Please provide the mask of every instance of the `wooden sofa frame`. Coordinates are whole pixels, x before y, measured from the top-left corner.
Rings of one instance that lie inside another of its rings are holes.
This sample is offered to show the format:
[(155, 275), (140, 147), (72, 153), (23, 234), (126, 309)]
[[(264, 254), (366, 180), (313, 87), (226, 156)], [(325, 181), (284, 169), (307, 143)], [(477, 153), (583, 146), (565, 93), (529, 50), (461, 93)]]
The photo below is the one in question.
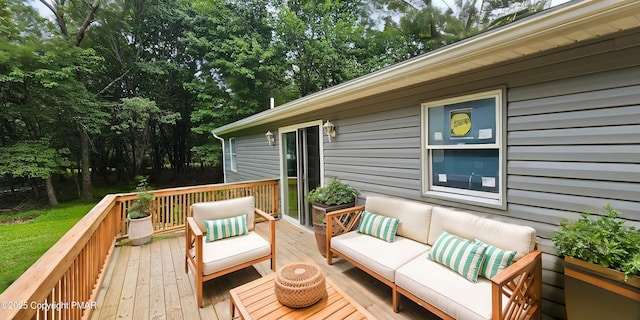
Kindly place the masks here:
[[(492, 320), (513, 319), (541, 319), (541, 304), (542, 274), (541, 251), (536, 249), (526, 255), (490, 279), (492, 283)], [(332, 265), (333, 254), (347, 261), (388, 286), (392, 288), (392, 305), (394, 312), (399, 312), (399, 293), (443, 319), (455, 319), (428, 302), (423, 300), (364, 266), (331, 247), (331, 238), (354, 230), (357, 226), (365, 206), (357, 206), (350, 208), (329, 212), (326, 216), (327, 225), (326, 240), (326, 257), (328, 265)], [(507, 301), (503, 301), (503, 296), (508, 297)]]
[[(190, 267), (193, 270), (195, 281), (197, 301), (199, 307), (202, 308), (203, 283), (207, 281), (245, 268), (266, 260), (271, 260), (271, 267), (272, 271), (276, 271), (275, 259), (276, 255), (276, 241), (275, 218), (258, 208), (254, 208), (255, 214), (261, 217), (269, 223), (269, 241), (271, 249), (271, 254), (260, 258), (244, 262), (244, 263), (207, 275), (203, 275), (203, 238), (205, 235), (194, 220), (193, 215), (192, 208), (190, 208), (190, 215), (187, 219), (187, 223), (185, 236), (186, 240), (186, 250), (185, 271), (187, 274)], [(195, 248), (195, 255), (188, 254)], [(254, 219), (254, 231), (256, 219)]]

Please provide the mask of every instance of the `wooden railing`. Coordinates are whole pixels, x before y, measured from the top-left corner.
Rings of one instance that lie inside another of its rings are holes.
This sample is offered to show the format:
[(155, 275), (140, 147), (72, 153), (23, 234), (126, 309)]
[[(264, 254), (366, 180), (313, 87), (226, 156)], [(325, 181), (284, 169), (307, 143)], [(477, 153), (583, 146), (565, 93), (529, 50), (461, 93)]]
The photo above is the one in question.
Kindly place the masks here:
[[(136, 193), (106, 196), (94, 207), (0, 296), (0, 319), (87, 319), (96, 307), (95, 301), (111, 254), (119, 238), (127, 237), (126, 211), (136, 199)], [(184, 228), (189, 206), (195, 202), (214, 201), (252, 195), (256, 197), (256, 207), (273, 215), (278, 214), (278, 180), (263, 180), (250, 182), (231, 184), (220, 184), (157, 190), (152, 191), (155, 196), (154, 211), (152, 217), (155, 233), (174, 231)]]

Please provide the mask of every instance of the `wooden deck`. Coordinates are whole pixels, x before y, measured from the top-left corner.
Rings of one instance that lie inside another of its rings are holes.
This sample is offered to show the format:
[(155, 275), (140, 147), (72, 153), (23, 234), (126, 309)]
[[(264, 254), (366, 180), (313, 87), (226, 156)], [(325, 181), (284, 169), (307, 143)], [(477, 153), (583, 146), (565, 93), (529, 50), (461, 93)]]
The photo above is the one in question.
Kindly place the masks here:
[[(205, 283), (203, 294), (203, 308), (197, 308), (192, 274), (185, 274), (184, 250), (185, 246), (183, 234), (179, 233), (174, 235), (155, 237), (151, 243), (141, 246), (120, 245), (115, 249), (96, 302), (98, 308), (93, 311), (91, 319), (230, 319), (230, 306), (229, 290), (233, 288), (261, 277), (272, 272), (267, 261)], [(393, 313), (391, 305), (391, 289), (345, 261), (334, 258), (334, 264), (329, 266), (317, 250), (313, 233), (295, 226), (284, 220), (277, 221), (276, 260), (278, 268), (290, 263), (299, 262), (311, 262), (320, 266), (327, 277), (337, 284), (340, 288), (379, 319), (438, 319), (434, 315), (405, 298), (401, 298), (400, 313)], [(259, 233), (266, 234), (266, 225), (262, 222), (256, 227)]]

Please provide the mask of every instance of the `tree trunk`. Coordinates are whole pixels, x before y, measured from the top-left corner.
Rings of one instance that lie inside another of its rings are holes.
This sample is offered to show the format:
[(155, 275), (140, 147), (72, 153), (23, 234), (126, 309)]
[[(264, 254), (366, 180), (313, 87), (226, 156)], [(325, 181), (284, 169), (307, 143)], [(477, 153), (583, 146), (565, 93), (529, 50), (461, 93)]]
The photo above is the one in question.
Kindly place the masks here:
[(48, 196), (49, 204), (52, 206), (56, 206), (58, 205), (58, 201), (55, 194), (55, 190), (52, 181), (51, 176), (48, 176), (45, 181), (47, 196)]
[(93, 199), (92, 190), (89, 152), (89, 138), (86, 132), (85, 132), (82, 127), (79, 128), (80, 134), (80, 166), (82, 178), (82, 189), (80, 197), (82, 201), (90, 201)]

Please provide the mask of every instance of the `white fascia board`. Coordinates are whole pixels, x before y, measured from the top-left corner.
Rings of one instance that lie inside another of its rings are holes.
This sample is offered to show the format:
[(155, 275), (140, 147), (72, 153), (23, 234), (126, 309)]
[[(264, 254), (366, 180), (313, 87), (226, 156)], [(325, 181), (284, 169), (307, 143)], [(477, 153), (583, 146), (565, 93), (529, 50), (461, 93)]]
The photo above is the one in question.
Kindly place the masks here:
[[(465, 63), (470, 65), (483, 66), (475, 61), (486, 61), (489, 56), (494, 63), (510, 60), (511, 58), (494, 59), (501, 52), (511, 52), (515, 49), (534, 43), (547, 41), (576, 31), (608, 24), (613, 21), (627, 17), (639, 17), (640, 1), (634, 0), (619, 1), (615, 0), (603, 0), (601, 1), (583, 1), (571, 2), (492, 31), (484, 33), (394, 65), (304, 97), (215, 129), (215, 134), (224, 134), (260, 125), (355, 100), (377, 93), (387, 92), (444, 76), (471, 70), (476, 67), (469, 67), (462, 71), (458, 67)], [(600, 36), (604, 34), (590, 35), (586, 34), (583, 39), (574, 40), (579, 41)]]

